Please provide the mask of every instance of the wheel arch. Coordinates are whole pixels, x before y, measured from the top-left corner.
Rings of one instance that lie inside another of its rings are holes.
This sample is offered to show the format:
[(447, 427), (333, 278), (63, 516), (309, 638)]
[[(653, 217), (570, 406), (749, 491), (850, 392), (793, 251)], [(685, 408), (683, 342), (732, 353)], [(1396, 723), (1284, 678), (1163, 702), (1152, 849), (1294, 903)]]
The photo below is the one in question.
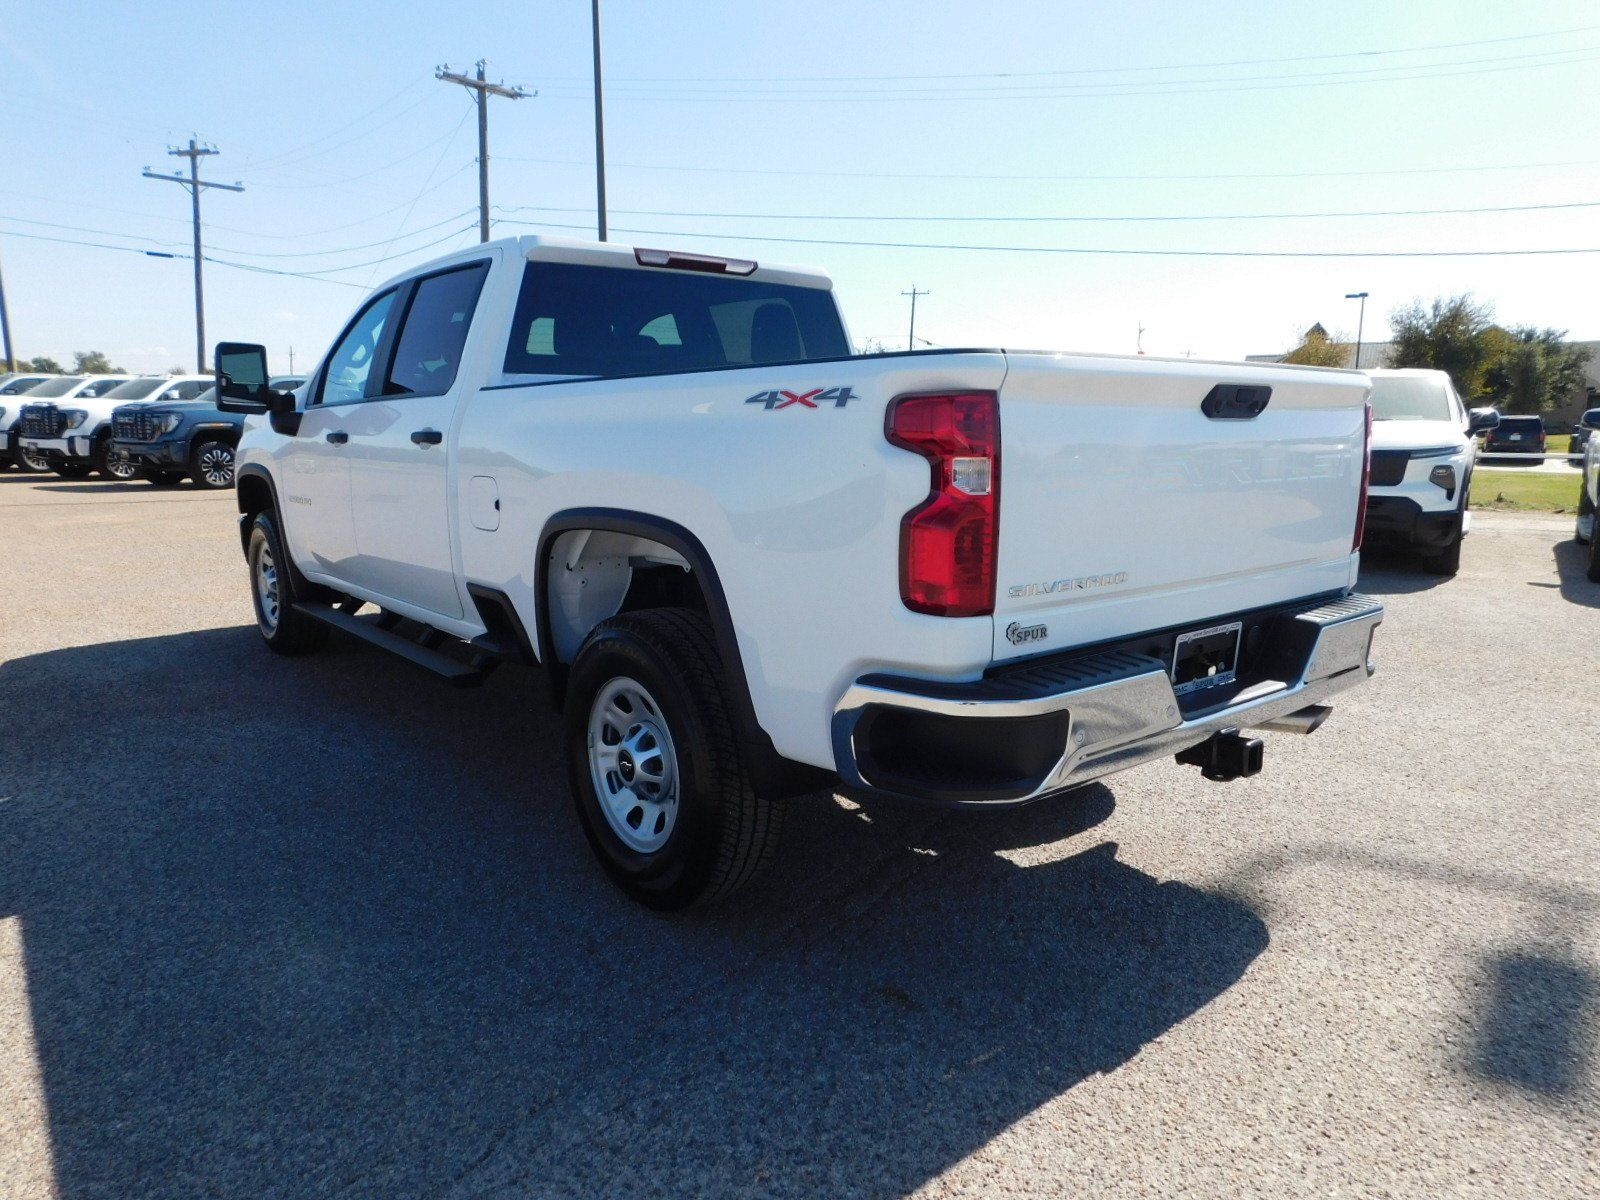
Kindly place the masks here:
[(712, 557), (697, 536), (685, 527), (664, 517), (632, 510), (584, 506), (557, 512), (547, 520), (539, 536), (535, 583), (535, 626), (538, 653), (551, 681), (553, 696), (559, 708), (564, 701), (569, 664), (557, 654), (552, 608), (551, 578), (553, 554), (562, 536), (580, 532), (617, 534), (662, 546), (686, 564), (690, 584), (708, 618), (726, 677), (739, 737), (757, 785), (775, 795), (794, 794), (824, 785), (832, 776), (816, 768), (780, 757), (755, 711), (727, 597)]

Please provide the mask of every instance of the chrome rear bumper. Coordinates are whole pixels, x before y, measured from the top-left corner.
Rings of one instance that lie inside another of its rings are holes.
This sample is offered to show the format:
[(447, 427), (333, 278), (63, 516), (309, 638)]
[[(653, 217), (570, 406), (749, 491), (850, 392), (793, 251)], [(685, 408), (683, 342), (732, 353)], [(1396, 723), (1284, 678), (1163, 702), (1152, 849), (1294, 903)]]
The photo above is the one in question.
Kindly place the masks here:
[[(1372, 634), (1384, 616), (1382, 604), (1368, 596), (1354, 595), (1266, 615), (1272, 631), (1259, 657), (1270, 676), (1249, 680), (1218, 706), (1193, 710), (1193, 696), (1179, 701), (1163, 661), (1119, 648), (1031, 661), (979, 680), (954, 683), (870, 675), (849, 686), (835, 707), (832, 726), (836, 764), (848, 789), (956, 804), (995, 805), (1024, 803), (1196, 745), (1223, 729), (1262, 727), (1363, 682), (1375, 669), (1370, 656)], [(915, 757), (915, 738), (928, 736), (930, 752), (949, 743), (952, 735), (977, 729), (977, 744), (994, 744), (1021, 736), (1019, 757), (1033, 764), (1017, 771), (962, 772), (924, 779), (905, 769), (882, 770), (872, 745), (874, 727), (887, 712), (895, 726), (896, 753), (902, 762)], [(906, 733), (922, 718), (905, 714), (922, 714), (925, 733)]]

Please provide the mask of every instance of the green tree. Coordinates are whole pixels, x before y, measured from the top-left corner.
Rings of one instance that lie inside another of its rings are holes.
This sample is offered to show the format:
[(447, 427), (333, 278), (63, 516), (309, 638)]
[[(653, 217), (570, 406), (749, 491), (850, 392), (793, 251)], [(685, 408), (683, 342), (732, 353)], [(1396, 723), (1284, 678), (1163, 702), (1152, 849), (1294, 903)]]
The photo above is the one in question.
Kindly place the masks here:
[(1589, 350), (1565, 342), (1566, 330), (1519, 325), (1509, 329), (1493, 328), (1489, 335), (1491, 357), (1484, 375), (1484, 391), (1508, 412), (1541, 413), (1554, 408), (1585, 382), (1584, 368), (1590, 357)]
[(1319, 322), (1306, 331), (1299, 345), (1283, 358), (1285, 363), (1325, 367), (1341, 367), (1345, 365), (1347, 354), (1347, 347), (1332, 340)]
[(117, 374), (124, 373), (122, 368), (112, 365), (105, 353), (99, 351), (75, 352), (74, 374)]
[(1493, 356), (1492, 308), (1477, 301), (1469, 294), (1436, 298), (1426, 305), (1417, 299), (1391, 313), (1391, 366), (1396, 367), (1420, 367), (1447, 371), (1461, 396), (1474, 399), (1483, 393), (1485, 372)]
[(18, 371), (38, 373), (60, 374), (64, 373), (64, 368), (55, 360), (46, 356), (38, 356), (30, 360), (19, 360), (17, 366)]

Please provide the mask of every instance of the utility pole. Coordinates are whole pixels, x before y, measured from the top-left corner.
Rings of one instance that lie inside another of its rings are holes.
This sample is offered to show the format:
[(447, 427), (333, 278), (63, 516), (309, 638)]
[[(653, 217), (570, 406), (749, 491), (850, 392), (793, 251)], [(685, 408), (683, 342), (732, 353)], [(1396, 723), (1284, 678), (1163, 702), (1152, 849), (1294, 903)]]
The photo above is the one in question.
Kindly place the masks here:
[(486, 81), (486, 60), (481, 59), (476, 62), (476, 78), (449, 71), (448, 63), (436, 69), (436, 78), (463, 86), (473, 92), (477, 106), (479, 154), (480, 243), (489, 241), (488, 152), (487, 98), (492, 94), (514, 100), (536, 95), (514, 86), (507, 86), (502, 83), (491, 84)]
[(2, 364), (3, 370), (8, 372), (16, 370), (16, 362), (14, 357), (9, 318), (4, 289), (3, 270), (0, 270), (0, 342), (3, 342), (4, 359)]
[(291, 344), (288, 348), (289, 370), (290, 375), (293, 375), (294, 371), (294, 349)]
[(600, 0), (592, 0), (593, 76), (595, 119), (598, 241), (607, 241), (607, 217), (603, 120), (603, 99), (600, 20)]
[(919, 291), (914, 284), (912, 291), (900, 293), (904, 296), (909, 296), (911, 301), (910, 314), (910, 325), (908, 339), (908, 350), (915, 350), (915, 321), (916, 303), (919, 296), (931, 295), (931, 291)]
[(213, 146), (199, 144), (193, 136), (187, 148), (169, 147), (169, 155), (189, 158), (190, 164), (189, 177), (156, 173), (145, 167), (143, 177), (178, 183), (191, 191), (193, 222), (193, 252), (196, 320), (196, 354), (197, 372), (205, 373), (206, 349), (203, 288), (203, 257), (200, 206), (200, 192), (206, 188), (218, 188), (239, 193), (245, 190), (241, 184), (227, 184), (200, 180), (198, 172), (198, 162), (203, 157), (213, 156), (221, 153)]
[(1364, 311), (1365, 301), (1368, 296), (1368, 292), (1362, 292), (1346, 294), (1345, 299), (1358, 299), (1360, 303), (1358, 314), (1358, 334), (1356, 342), (1353, 369), (1359, 369), (1362, 345), (1362, 337), (1364, 326)]

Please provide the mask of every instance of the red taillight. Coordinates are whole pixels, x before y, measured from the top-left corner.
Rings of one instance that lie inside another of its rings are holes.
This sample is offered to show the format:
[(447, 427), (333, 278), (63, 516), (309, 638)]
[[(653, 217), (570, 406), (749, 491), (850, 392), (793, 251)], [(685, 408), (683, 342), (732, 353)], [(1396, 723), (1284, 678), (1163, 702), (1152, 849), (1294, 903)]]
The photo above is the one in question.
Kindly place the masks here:
[(1359, 551), (1362, 546), (1367, 509), (1371, 468), (1371, 446), (1373, 417), (1371, 404), (1367, 402), (1365, 406), (1364, 429), (1363, 460), (1357, 517), (1352, 547), (1352, 552)]
[(994, 612), (1000, 471), (998, 402), (995, 392), (901, 396), (890, 405), (885, 429), (889, 442), (927, 458), (932, 469), (929, 498), (906, 514), (901, 523), (900, 572), (902, 600), (913, 611), (944, 616), (981, 616)]

